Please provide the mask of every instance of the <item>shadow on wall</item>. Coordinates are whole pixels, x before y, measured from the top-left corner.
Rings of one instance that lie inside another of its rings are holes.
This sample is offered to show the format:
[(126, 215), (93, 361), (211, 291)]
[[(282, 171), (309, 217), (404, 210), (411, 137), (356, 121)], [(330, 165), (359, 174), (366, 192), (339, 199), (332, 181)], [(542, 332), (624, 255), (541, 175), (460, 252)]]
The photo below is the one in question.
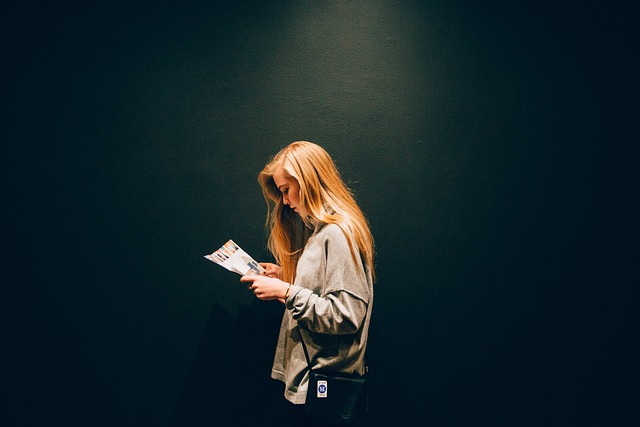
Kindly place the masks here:
[[(213, 307), (174, 411), (171, 425), (176, 427), (242, 425), (258, 422), (263, 426), (286, 426), (287, 404), (283, 396), (283, 385), (269, 377), (283, 308), (278, 302), (265, 302), (257, 300), (234, 317), (217, 303)], [(368, 359), (370, 370), (369, 375), (371, 387), (369, 416), (360, 425), (378, 425), (382, 421), (397, 422), (406, 411), (401, 410), (406, 406), (407, 387), (402, 367), (398, 362), (392, 343), (384, 338), (385, 334), (372, 318)]]
[(276, 302), (263, 302), (257, 300), (234, 317), (216, 303), (213, 307), (175, 408), (171, 425), (176, 426), (246, 425), (250, 422), (258, 421), (263, 425), (270, 420), (279, 420), (282, 425), (282, 415), (285, 410), (282, 385), (269, 377), (277, 336), (282, 307)]

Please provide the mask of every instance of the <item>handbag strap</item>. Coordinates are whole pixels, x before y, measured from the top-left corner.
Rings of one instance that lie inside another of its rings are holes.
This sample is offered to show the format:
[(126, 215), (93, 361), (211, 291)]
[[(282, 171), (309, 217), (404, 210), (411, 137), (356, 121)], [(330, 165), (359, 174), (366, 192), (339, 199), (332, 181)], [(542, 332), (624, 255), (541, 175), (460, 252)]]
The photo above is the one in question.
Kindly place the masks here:
[(302, 334), (302, 328), (299, 327), (299, 332), (305, 356), (308, 366), (309, 371), (311, 371), (311, 364), (310, 359), (307, 348), (304, 341)]

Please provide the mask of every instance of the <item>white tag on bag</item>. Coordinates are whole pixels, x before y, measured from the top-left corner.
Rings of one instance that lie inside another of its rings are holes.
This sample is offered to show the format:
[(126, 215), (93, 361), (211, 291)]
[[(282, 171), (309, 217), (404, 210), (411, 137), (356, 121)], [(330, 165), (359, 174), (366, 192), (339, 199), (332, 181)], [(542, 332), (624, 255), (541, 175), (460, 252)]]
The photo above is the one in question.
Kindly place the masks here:
[(323, 380), (319, 380), (317, 383), (317, 397), (320, 398), (326, 398), (327, 396), (327, 381)]

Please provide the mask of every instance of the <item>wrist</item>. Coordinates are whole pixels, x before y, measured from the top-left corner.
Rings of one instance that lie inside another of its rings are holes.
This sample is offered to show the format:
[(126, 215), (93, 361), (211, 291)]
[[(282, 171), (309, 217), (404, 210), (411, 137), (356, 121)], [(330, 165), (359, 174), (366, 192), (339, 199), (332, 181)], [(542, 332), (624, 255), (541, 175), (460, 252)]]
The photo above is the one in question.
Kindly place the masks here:
[(286, 291), (285, 290), (284, 300), (286, 301), (288, 299), (290, 292), (292, 284), (290, 283), (286, 284), (288, 285)]

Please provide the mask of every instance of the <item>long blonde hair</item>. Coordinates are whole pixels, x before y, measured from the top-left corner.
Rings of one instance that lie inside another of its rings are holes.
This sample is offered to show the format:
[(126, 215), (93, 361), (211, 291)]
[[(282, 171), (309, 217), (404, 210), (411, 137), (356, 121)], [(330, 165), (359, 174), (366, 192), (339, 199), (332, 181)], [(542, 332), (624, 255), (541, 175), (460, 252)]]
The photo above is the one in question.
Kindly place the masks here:
[[(342, 229), (349, 243), (353, 260), (357, 263), (357, 257), (361, 255), (365, 266), (374, 278), (374, 243), (368, 222), (356, 202), (352, 193), (343, 181), (332, 159), (324, 149), (316, 144), (306, 141), (297, 141), (290, 144), (275, 155), (259, 174), (258, 179), (268, 207), (266, 227), (269, 233), (268, 247), (278, 263), (283, 269), (283, 280), (293, 282), (297, 264), (306, 243), (313, 231), (314, 226), (336, 224)], [(283, 197), (273, 178), (274, 173), (281, 168), (289, 176), (296, 179), (300, 187), (299, 201), (308, 215), (305, 220), (283, 203)]]

